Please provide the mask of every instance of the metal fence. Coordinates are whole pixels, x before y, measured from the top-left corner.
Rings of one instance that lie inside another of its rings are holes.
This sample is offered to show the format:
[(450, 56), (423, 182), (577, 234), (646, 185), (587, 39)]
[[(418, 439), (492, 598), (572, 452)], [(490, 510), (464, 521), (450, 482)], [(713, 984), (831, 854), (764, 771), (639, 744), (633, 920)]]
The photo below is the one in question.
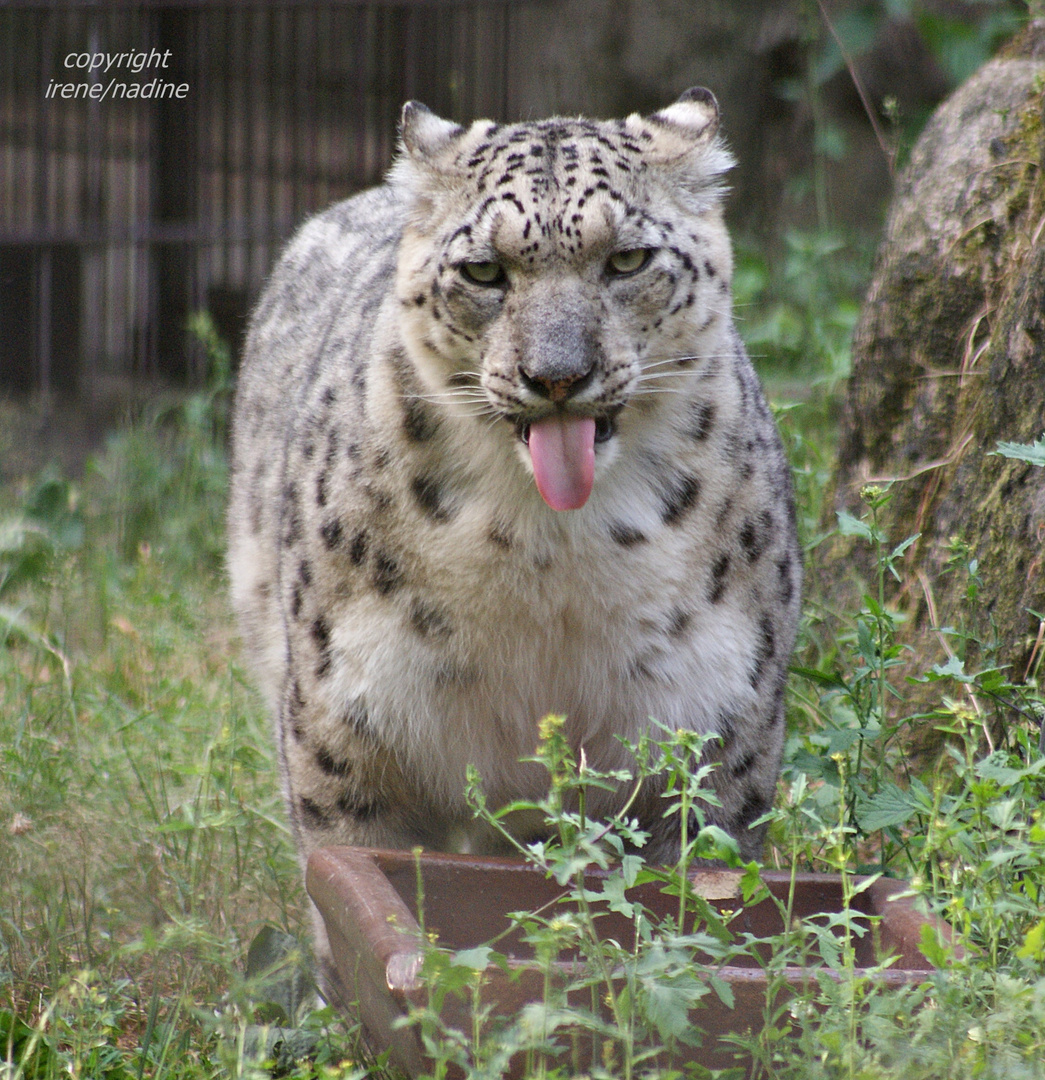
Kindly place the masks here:
[(400, 105), (414, 97), (452, 119), (509, 118), (513, 110), (508, 61), (513, 9), (511, 0), (459, 2), (182, 2), (128, 5), (111, 2), (26, 4), (0, 8), (0, 393), (37, 391), (96, 396), (114, 382), (155, 381), (189, 385), (200, 378), (204, 359), (185, 333), (190, 312), (208, 308), (234, 344), (241, 336), (247, 311), (282, 242), (308, 213), (379, 180), (391, 159)]

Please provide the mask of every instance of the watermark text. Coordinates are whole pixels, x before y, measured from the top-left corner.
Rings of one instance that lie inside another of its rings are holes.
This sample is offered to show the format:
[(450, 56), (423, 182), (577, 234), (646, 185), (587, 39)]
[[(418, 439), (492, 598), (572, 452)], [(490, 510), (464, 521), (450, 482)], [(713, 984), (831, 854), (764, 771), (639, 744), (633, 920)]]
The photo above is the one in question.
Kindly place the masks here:
[[(143, 72), (163, 71), (169, 67), (172, 51), (153, 49), (112, 53), (99, 51), (67, 53), (62, 62), (62, 68), (86, 74), (89, 78), (82, 81), (64, 81), (60, 78), (51, 79), (43, 94), (46, 99), (82, 99), (90, 101), (184, 99), (189, 95), (189, 84), (159, 77), (138, 81), (118, 77), (127, 74), (139, 75)], [(110, 73), (114, 76), (106, 80), (99, 77)]]
[(189, 91), (189, 84), (154, 79), (146, 82), (127, 82), (115, 80), (104, 82), (76, 82), (60, 83), (52, 79), (45, 92), (45, 98), (80, 99), (100, 101), (108, 100), (163, 99), (185, 99)]
[(136, 74), (148, 67), (167, 68), (172, 53), (169, 49), (162, 52), (155, 48), (149, 51), (136, 51), (117, 53), (98, 52), (70, 53), (66, 55), (63, 65), (66, 69), (76, 69), (91, 72), (100, 71), (107, 74), (111, 68), (124, 68)]

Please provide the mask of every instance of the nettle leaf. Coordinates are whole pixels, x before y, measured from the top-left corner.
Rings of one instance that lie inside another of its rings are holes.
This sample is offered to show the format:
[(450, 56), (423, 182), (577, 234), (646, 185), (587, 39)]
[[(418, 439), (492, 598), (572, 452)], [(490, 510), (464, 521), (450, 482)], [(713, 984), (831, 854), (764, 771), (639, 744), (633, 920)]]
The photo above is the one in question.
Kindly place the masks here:
[(844, 511), (837, 511), (838, 529), (840, 534), (844, 536), (857, 536), (869, 541), (874, 541), (874, 534), (872, 528), (865, 522)]
[(1013, 827), (1022, 810), (1023, 800), (1015, 798), (1001, 799), (987, 807), (987, 814), (989, 819), (999, 830), (1007, 831)]
[(690, 1011), (709, 990), (703, 982), (694, 976), (676, 975), (673, 979), (661, 971), (641, 978), (645, 1018), (656, 1028), (661, 1038), (682, 1038), (691, 1032), (693, 1025), (690, 1018)]
[(862, 733), (861, 729), (853, 727), (838, 727), (830, 730), (826, 752), (830, 759), (837, 754), (846, 754), (859, 740)]
[(493, 950), (490, 946), (484, 945), (469, 949), (456, 951), (453, 955), (453, 965), (460, 967), (464, 967), (476, 972), (485, 971), (491, 962)]
[(801, 776), (805, 776), (813, 780), (823, 779), (837, 787), (840, 783), (840, 776), (838, 764), (826, 751), (817, 755), (804, 748), (800, 748), (791, 755), (789, 762), (790, 767)]
[(976, 764), (975, 771), (979, 778), (997, 783), (1003, 791), (1011, 788), (1026, 778), (1035, 776), (1045, 770), (1045, 758), (1040, 758), (1028, 766), (1021, 768), (1012, 768), (1007, 763), (1011, 760), (1006, 752), (999, 749)]
[(1045, 467), (1045, 433), (1034, 444), (1028, 444), (998, 441), (996, 451), (992, 452), (992, 456), (1002, 456), (1026, 462), (1041, 467)]
[(919, 812), (925, 809), (923, 801), (915, 790), (901, 788), (894, 783), (889, 783), (878, 792), (860, 803), (857, 812), (857, 818), (861, 828), (868, 832), (876, 832), (887, 827), (904, 825)]
[(975, 677), (967, 675), (964, 669), (964, 661), (955, 655), (951, 655), (946, 664), (933, 666), (932, 673), (926, 676), (926, 681), (933, 681), (944, 678), (953, 678), (964, 683), (972, 683)]
[(634, 913), (635, 905), (626, 899), (625, 894), (627, 883), (624, 874), (612, 874), (602, 881), (602, 892), (594, 898), (605, 900), (611, 910), (621, 913), (626, 918), (631, 919)]
[(975, 769), (976, 774), (980, 779), (994, 781), (1004, 789), (1011, 787), (1026, 777), (1034, 775), (1041, 771), (1045, 764), (1045, 758), (1040, 759), (1029, 766), (1022, 768), (1014, 768), (1009, 765), (1010, 758), (1006, 751), (998, 750), (993, 752), (976, 764)]
[(927, 921), (921, 925), (920, 932), (919, 950), (934, 967), (941, 969), (948, 967), (951, 957), (951, 952), (947, 945), (941, 940), (940, 932), (937, 927)]

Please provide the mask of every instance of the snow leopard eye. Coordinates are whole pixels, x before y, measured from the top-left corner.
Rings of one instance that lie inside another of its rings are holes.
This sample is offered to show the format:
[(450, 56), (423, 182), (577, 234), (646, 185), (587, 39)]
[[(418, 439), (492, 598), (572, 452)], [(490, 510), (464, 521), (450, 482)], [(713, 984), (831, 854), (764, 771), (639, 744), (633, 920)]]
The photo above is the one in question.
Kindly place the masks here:
[(477, 284), (490, 286), (502, 284), (504, 277), (503, 267), (497, 261), (480, 261), (476, 262), (466, 262), (461, 265), (461, 270), (468, 279)]
[(637, 272), (647, 264), (653, 255), (652, 249), (644, 248), (637, 248), (617, 252), (610, 256), (607, 263), (607, 270), (611, 276), (623, 276)]

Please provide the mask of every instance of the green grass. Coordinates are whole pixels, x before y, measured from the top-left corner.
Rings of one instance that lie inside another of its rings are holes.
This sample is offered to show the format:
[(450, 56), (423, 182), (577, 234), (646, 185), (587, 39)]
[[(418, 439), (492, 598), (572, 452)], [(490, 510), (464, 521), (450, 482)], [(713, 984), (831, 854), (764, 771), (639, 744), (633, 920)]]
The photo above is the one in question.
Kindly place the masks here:
[[(9, 1029), (0, 1028), (0, 1076), (223, 1076), (243, 1073), (235, 1040), (253, 1018), (252, 996), (243, 976), (248, 944), (264, 924), (304, 937), (305, 918), (297, 863), (284, 821), (267, 718), (243, 672), (227, 606), (221, 561), (224, 472), (219, 413), (209, 396), (174, 405), (113, 436), (76, 486), (50, 475), (3, 495), (0, 536), (0, 1011)], [(12, 1013), (27, 1028), (10, 1027)]]
[[(314, 1011), (287, 943), (307, 939), (304, 897), (283, 814), (268, 720), (245, 675), (225, 596), (222, 562), (228, 360), (213, 341), (214, 372), (208, 392), (160, 404), (112, 437), (75, 484), (49, 472), (0, 491), (0, 1079), (267, 1077), (266, 1055), (292, 1075), (354, 1076), (360, 1068), (351, 1031), (327, 1010)], [(949, 971), (902, 995), (883, 994), (847, 974), (844, 953), (792, 1011), (770, 1011), (766, 1033), (748, 1044), (763, 1077), (1045, 1077), (1045, 762), (1037, 746), (1042, 702), (1036, 686), (1014, 686), (997, 670), (965, 671), (956, 637), (956, 660), (924, 675), (939, 689), (936, 709), (910, 716), (894, 677), (898, 549), (906, 538), (881, 536), (876, 514), (888, 492), (868, 492), (865, 518), (841, 523), (875, 550), (880, 574), (857, 610), (841, 613), (836, 635), (811, 606), (789, 701), (790, 735), (767, 861), (782, 868), (884, 873), (909, 878), (927, 906), (951, 919), (965, 958), (949, 956), (930, 939), (925, 949)], [(788, 272), (771, 276), (756, 255), (742, 256), (742, 308), (792, 456), (804, 539), (815, 564), (821, 500), (833, 453), (833, 416), (859, 277), (858, 261), (832, 241), (795, 237)], [(593, 962), (632, 970), (635, 991), (615, 1005), (628, 1029), (674, 1039), (686, 1023), (699, 1024), (699, 986), (669, 930), (643, 956), (592, 955)], [(559, 805), (548, 809), (564, 839), (565, 855), (538, 853), (552, 868), (607, 856)], [(429, 1012), (415, 1021), (467, 1069), (497, 1057), (479, 1030), (462, 1043)], [(917, 776), (904, 755), (905, 731), (928, 722), (949, 731), (948, 750)], [(490, 956), (432, 960), (433, 993), (470, 992)], [(264, 1024), (282, 1025), (310, 1048), (297, 1064), (280, 1054)], [(974, 562), (957, 547), (951, 571), (969, 579), (970, 625), (981, 605)], [(618, 1047), (610, 1075), (643, 1075), (637, 1042)], [(778, 963), (820, 927), (791, 928), (774, 945)], [(574, 943), (532, 921), (546, 951)], [(701, 833), (691, 839), (705, 855), (723, 839)], [(677, 789), (694, 800), (681, 769)]]

